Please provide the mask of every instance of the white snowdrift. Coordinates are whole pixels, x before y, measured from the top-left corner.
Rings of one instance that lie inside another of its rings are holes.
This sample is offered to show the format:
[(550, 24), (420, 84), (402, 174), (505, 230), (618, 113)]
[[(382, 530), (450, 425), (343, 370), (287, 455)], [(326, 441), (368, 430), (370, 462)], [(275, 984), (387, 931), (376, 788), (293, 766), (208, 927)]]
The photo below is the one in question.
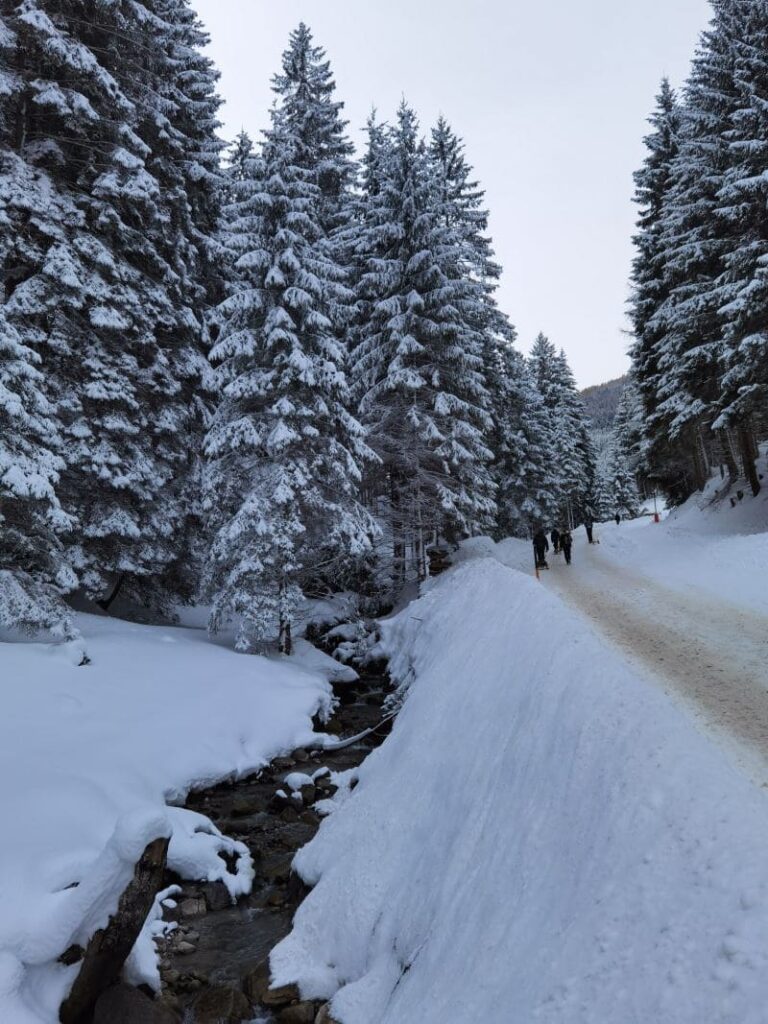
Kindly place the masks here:
[(332, 1012), (344, 1024), (647, 1024), (764, 1024), (768, 986), (768, 804), (660, 693), (644, 682), (538, 583), (486, 557), (459, 567), (437, 581), (427, 595), (387, 624), (386, 639), (397, 675), (413, 682), (391, 737), (359, 769), (359, 785), (323, 824), (317, 837), (296, 856), (296, 867), (315, 887), (297, 914), (293, 932), (272, 954), (274, 984), (298, 980), (304, 995), (332, 999)]
[[(83, 943), (112, 913), (145, 844), (154, 837), (172, 834), (169, 862), (183, 876), (225, 881), (234, 897), (251, 886), (252, 868), (246, 848), (225, 837), (205, 818), (179, 808), (166, 808), (166, 800), (180, 799), (191, 786), (254, 770), (276, 755), (311, 740), (313, 713), (329, 704), (330, 688), (320, 673), (325, 666), (313, 656), (312, 672), (295, 661), (243, 656), (210, 642), (201, 630), (148, 627), (84, 614), (77, 619), (93, 664), (79, 668), (70, 647), (52, 644), (0, 643), (0, 1020), (4, 1024), (51, 1024), (58, 1020), (58, 1004), (77, 970), (56, 965), (57, 957), (73, 942)], [(157, 983), (149, 925), (132, 962), (132, 979)], [(237, 874), (229, 874), (218, 851), (241, 853)]]
[[(713, 477), (703, 492), (694, 494), (681, 508), (672, 511), (657, 525), (648, 517), (616, 525), (611, 521), (595, 528), (601, 543), (601, 552), (625, 566), (651, 576), (675, 590), (695, 591), (699, 597), (708, 593), (728, 602), (761, 613), (768, 613), (768, 460), (764, 455), (757, 465), (763, 477), (763, 487), (758, 497), (753, 497), (746, 482), (736, 483), (727, 491), (719, 474)], [(743, 496), (741, 501), (737, 496), (740, 490)]]

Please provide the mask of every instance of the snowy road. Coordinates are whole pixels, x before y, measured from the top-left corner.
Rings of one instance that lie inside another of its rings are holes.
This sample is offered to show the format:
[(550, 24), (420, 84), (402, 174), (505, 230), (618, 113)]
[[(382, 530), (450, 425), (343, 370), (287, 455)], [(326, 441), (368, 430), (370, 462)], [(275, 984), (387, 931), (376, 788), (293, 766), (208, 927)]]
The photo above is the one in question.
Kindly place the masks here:
[(603, 634), (693, 711), (699, 723), (723, 738), (742, 755), (738, 759), (758, 781), (768, 783), (768, 617), (711, 597), (675, 590), (620, 564), (613, 553), (591, 547), (577, 534), (572, 567), (566, 567), (561, 555), (549, 558), (553, 570), (544, 576), (545, 585), (557, 590), (566, 601), (597, 625)]

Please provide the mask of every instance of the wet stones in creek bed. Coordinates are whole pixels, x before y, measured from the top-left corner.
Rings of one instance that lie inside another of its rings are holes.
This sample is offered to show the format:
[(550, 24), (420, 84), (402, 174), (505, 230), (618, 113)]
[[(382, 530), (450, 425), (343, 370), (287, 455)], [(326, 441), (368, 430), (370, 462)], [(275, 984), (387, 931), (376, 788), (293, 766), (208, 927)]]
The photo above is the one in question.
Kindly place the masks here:
[(192, 1004), (192, 1008), (196, 1024), (235, 1024), (252, 1019), (252, 1014), (250, 1002), (242, 992), (232, 986), (226, 985), (216, 985), (203, 990)]
[(202, 895), (205, 901), (206, 906), (209, 911), (217, 911), (225, 909), (231, 906), (233, 902), (229, 892), (223, 882), (218, 881), (205, 883), (201, 887)]
[[(163, 1000), (187, 1020), (205, 1024), (212, 1020), (251, 1020), (265, 1016), (276, 1024), (337, 1024), (320, 1002), (303, 999), (295, 987), (269, 992), (268, 954), (290, 929), (293, 914), (308, 890), (290, 867), (296, 852), (314, 836), (322, 818), (307, 806), (332, 796), (336, 789), (331, 774), (355, 768), (379, 739), (378, 734), (371, 743), (335, 751), (309, 751), (299, 748), (263, 767), (257, 774), (191, 794), (187, 806), (214, 819), (225, 834), (234, 835), (249, 847), (256, 873), (254, 892), (232, 904), (222, 883), (182, 882), (176, 908), (166, 907), (165, 919), (179, 922), (178, 937), (161, 940)], [(360, 701), (340, 710), (338, 728), (354, 736), (378, 721), (378, 710)], [(180, 941), (194, 942), (195, 952), (180, 956), (174, 945)], [(232, 1017), (232, 1013), (245, 1013), (244, 1003), (224, 991), (240, 993), (250, 1005), (244, 1018)]]
[(205, 913), (208, 910), (205, 899), (202, 895), (190, 895), (181, 900), (178, 905), (179, 917), (183, 919), (196, 917)]
[(247, 796), (238, 797), (233, 801), (231, 809), (231, 816), (234, 818), (241, 818), (250, 817), (262, 813), (267, 810), (267, 801), (260, 797), (255, 795), (245, 795)]
[(121, 983), (108, 989), (99, 997), (94, 1011), (93, 1024), (178, 1024), (178, 1016), (160, 1003), (154, 1001), (141, 991), (126, 984)]
[(268, 988), (261, 994), (261, 1001), (262, 1005), (274, 1009), (284, 1008), (300, 1000), (299, 990), (295, 984), (292, 984), (275, 988)]
[(331, 1014), (329, 1003), (325, 1003), (319, 1009), (315, 1018), (314, 1024), (339, 1024)]
[(315, 1004), (311, 1002), (300, 1002), (282, 1009), (277, 1015), (277, 1021), (281, 1024), (314, 1024), (316, 1016), (315, 1008)]
[(244, 991), (253, 1004), (260, 1004), (265, 993), (269, 988), (270, 978), (269, 964), (266, 960), (248, 973), (244, 980)]
[(291, 867), (294, 856), (292, 852), (286, 853), (277, 852), (268, 854), (262, 858), (260, 875), (271, 882), (287, 883), (291, 873)]

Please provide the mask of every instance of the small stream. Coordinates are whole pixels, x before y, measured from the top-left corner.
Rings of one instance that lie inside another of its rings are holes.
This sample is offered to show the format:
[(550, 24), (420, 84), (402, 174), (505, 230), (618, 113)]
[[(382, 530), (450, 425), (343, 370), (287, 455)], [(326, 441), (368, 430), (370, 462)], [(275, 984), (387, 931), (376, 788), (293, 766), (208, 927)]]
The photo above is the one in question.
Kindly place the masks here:
[[(168, 883), (180, 884), (182, 891), (168, 917), (178, 921), (178, 927), (161, 946), (162, 1001), (183, 1018), (184, 1024), (215, 1024), (242, 1020), (314, 1022), (318, 1005), (287, 1003), (275, 1010), (276, 1016), (258, 1003), (265, 988), (270, 950), (290, 931), (292, 918), (308, 890), (289, 868), (295, 852), (314, 836), (322, 820), (310, 805), (336, 791), (329, 777), (318, 779), (314, 794), (306, 793), (308, 806), (287, 805), (276, 794), (289, 771), (312, 775), (322, 767), (338, 773), (358, 766), (386, 735), (391, 722), (366, 739), (340, 751), (295, 751), (290, 757), (278, 758), (256, 776), (191, 793), (185, 806), (210, 817), (225, 834), (246, 843), (253, 857), (256, 876), (251, 894), (232, 906), (222, 883), (188, 883), (169, 876)], [(357, 683), (338, 688), (341, 703), (330, 729), (337, 731), (341, 740), (379, 724), (389, 681), (384, 675), (363, 675)], [(247, 1014), (243, 993), (253, 1009)]]

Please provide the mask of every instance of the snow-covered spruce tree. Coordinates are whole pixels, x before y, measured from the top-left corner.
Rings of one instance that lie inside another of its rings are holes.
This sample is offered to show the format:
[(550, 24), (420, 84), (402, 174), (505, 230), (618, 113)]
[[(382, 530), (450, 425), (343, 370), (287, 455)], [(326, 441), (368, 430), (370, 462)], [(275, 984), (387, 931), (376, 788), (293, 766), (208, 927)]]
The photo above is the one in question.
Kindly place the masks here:
[(610, 517), (618, 513), (625, 517), (634, 518), (639, 514), (640, 500), (634, 475), (631, 468), (629, 456), (615, 433), (609, 445), (605, 465), (598, 481), (599, 504), (604, 517)]
[(550, 416), (536, 387), (524, 357), (504, 341), (496, 346), (495, 369), (491, 376), (494, 416), (494, 429), (492, 445), (495, 455), (493, 471), (497, 487), (498, 516), (496, 533), (499, 538), (510, 536), (529, 538), (538, 524), (555, 523), (558, 511), (559, 480), (554, 450)]
[(647, 154), (642, 167), (634, 174), (635, 186), (634, 200), (639, 210), (636, 233), (633, 239), (636, 251), (632, 271), (632, 293), (630, 309), (634, 338), (630, 351), (634, 376), (643, 405), (645, 423), (643, 430), (643, 458), (647, 472), (659, 473), (664, 466), (668, 469), (673, 458), (667, 434), (649, 430), (649, 423), (658, 406), (661, 375), (659, 360), (665, 337), (664, 324), (656, 319), (657, 312), (668, 295), (669, 283), (665, 265), (665, 250), (661, 238), (662, 220), (671, 183), (672, 165), (678, 151), (680, 128), (680, 109), (675, 92), (665, 77), (656, 100), (656, 107), (649, 120), (652, 131), (644, 138)]
[[(729, 241), (723, 259), (722, 290), (724, 298), (719, 310), (723, 331), (722, 368), (724, 372), (714, 428), (736, 429), (742, 466), (756, 495), (761, 487), (755, 464), (757, 453), (754, 428), (756, 418), (765, 431), (768, 402), (768, 272), (765, 265), (768, 260), (768, 109), (768, 5), (756, 0), (741, 5), (741, 17), (733, 24), (734, 76), (738, 99), (725, 137), (727, 166), (717, 198), (717, 216)], [(728, 453), (730, 432), (724, 448)]]
[(278, 105), (295, 139), (297, 165), (309, 175), (308, 180), (318, 188), (317, 221), (324, 235), (329, 236), (345, 225), (349, 216), (350, 191), (356, 179), (357, 169), (354, 159), (354, 147), (346, 136), (347, 122), (342, 119), (343, 103), (335, 98), (336, 85), (324, 49), (314, 44), (312, 33), (303, 22), (290, 35), (289, 44), (282, 57), (281, 72), (274, 76), (272, 85)]
[(539, 334), (531, 350), (528, 361), (532, 376), (549, 417), (549, 427), (557, 476), (556, 502), (558, 523), (574, 526), (593, 513), (596, 501), (596, 455), (590, 432), (590, 426), (571, 371), (563, 351), (557, 352), (554, 346), (543, 334)]
[(166, 175), (182, 185), (186, 206), (183, 212), (183, 234), (190, 251), (187, 261), (193, 269), (197, 295), (204, 289), (208, 302), (220, 298), (221, 276), (214, 259), (213, 236), (219, 220), (223, 184), (220, 165), (224, 145), (218, 136), (220, 98), (216, 90), (220, 74), (204, 51), (209, 42), (209, 37), (188, 0), (152, 0), (146, 5), (151, 9), (156, 8), (159, 19), (154, 28), (153, 38), (165, 48), (164, 60), (158, 64), (159, 75), (156, 79), (157, 97), (146, 105), (155, 109), (161, 96), (167, 113), (166, 121), (155, 121), (156, 138), (148, 137), (153, 153), (152, 167), (162, 150), (159, 142), (166, 141), (163, 134), (166, 130), (174, 142), (167, 144), (165, 170), (156, 174), (163, 185)]
[(466, 265), (466, 246), (461, 230), (448, 223), (438, 170), (418, 135), (416, 116), (406, 104), (402, 104), (385, 150), (380, 146), (376, 193), (368, 197), (356, 247), (364, 268), (357, 285), (358, 304), (366, 313), (356, 324), (353, 369), (362, 417), (369, 430), (371, 443), (385, 467), (393, 540), (396, 588), (404, 578), (407, 547), (412, 550), (419, 575), (425, 572), (424, 546), (437, 535), (454, 538), (488, 529), (496, 513), (489, 464), (492, 454), (486, 443), (492, 428), (489, 396), (484, 373), (486, 340), (478, 326), (484, 322), (485, 289)]
[(283, 111), (276, 107), (252, 186), (226, 213), (228, 243), (235, 249), (237, 279), (220, 312), (224, 327), (211, 356), (219, 364), (223, 396), (205, 443), (210, 465), (210, 499), (217, 530), (208, 562), (206, 587), (212, 603), (211, 628), (215, 631), (230, 615), (239, 617), (238, 649), (245, 650), (277, 633), (281, 651), (290, 654), (292, 619), (303, 590), (316, 576), (333, 574), (333, 564), (344, 553), (360, 555), (369, 550), (375, 525), (357, 499), (362, 463), (369, 455), (360, 425), (348, 414), (343, 350), (334, 336), (327, 311), (338, 272), (326, 255), (323, 230), (316, 220), (321, 194), (310, 173), (298, 164), (302, 146)]
[(578, 525), (584, 519), (588, 509), (594, 506), (593, 498), (596, 490), (596, 455), (591, 436), (590, 424), (564, 352), (561, 350), (556, 359), (556, 378), (559, 388), (555, 412), (554, 435), (554, 445), (562, 492), (561, 507), (561, 522), (570, 522), (572, 526)]
[(553, 519), (560, 520), (560, 509), (566, 502), (560, 454), (555, 444), (559, 436), (557, 416), (557, 408), (560, 396), (560, 389), (557, 377), (557, 351), (554, 345), (541, 331), (535, 339), (527, 360), (527, 367), (541, 407), (541, 416), (544, 422), (544, 429), (552, 459), (552, 471), (548, 476), (549, 483), (552, 488), (551, 501), (551, 512)]
[(709, 470), (709, 432), (717, 410), (723, 352), (722, 326), (719, 311), (728, 297), (722, 282), (724, 258), (731, 245), (727, 222), (718, 215), (719, 195), (728, 163), (727, 140), (739, 102), (734, 75), (735, 43), (747, 5), (730, 2), (715, 5), (714, 18), (697, 51), (686, 86), (681, 114), (678, 151), (672, 162), (671, 180), (664, 200), (658, 240), (662, 248), (666, 295), (648, 324), (656, 339), (658, 377), (655, 408), (650, 410), (648, 430), (651, 437), (668, 439), (670, 454), (665, 454), (660, 468), (651, 467), (665, 489), (679, 499), (705, 484)]
[(513, 533), (527, 537), (533, 510), (546, 504), (544, 487), (549, 487), (550, 477), (540, 459), (549, 441), (543, 432), (545, 415), (536, 400), (523, 360), (511, 350), (517, 336), (515, 329), (496, 303), (495, 294), (501, 274), (488, 233), (488, 212), (484, 204), (485, 193), (474, 178), (464, 152), (464, 145), (441, 115), (431, 133), (430, 155), (437, 169), (437, 184), (441, 197), (444, 221), (455, 233), (463, 248), (461, 258), (465, 273), (474, 277), (479, 299), (474, 305), (475, 327), (483, 339), (484, 374), (489, 395), (493, 429), (489, 444), (494, 453), (493, 479), (498, 490), (496, 534), (503, 536)]
[(633, 519), (639, 513), (640, 499), (638, 488), (638, 477), (642, 461), (644, 416), (641, 398), (631, 375), (622, 392), (605, 458), (598, 474), (598, 487), (602, 515), (607, 518), (618, 512)]
[[(185, 79), (189, 69), (169, 65), (172, 28), (150, 7), (131, 4), (98, 5), (82, 0), (63, 5), (47, 0), (29, 0), (9, 7), (5, 23), (11, 34), (6, 53), (11, 89), (6, 107), (1, 188), (11, 195), (6, 214), (18, 227), (3, 251), (6, 317), (40, 357), (45, 390), (59, 424), (56, 441), (66, 461), (57, 490), (74, 527), (66, 537), (69, 556), (87, 593), (107, 603), (121, 582), (132, 597), (140, 597), (144, 581), (161, 577), (177, 559), (186, 498), (180, 493), (189, 463), (195, 398), (205, 364), (196, 351), (201, 341), (199, 239), (189, 243), (198, 226), (188, 215), (188, 187), (201, 176), (179, 134), (180, 108), (166, 90)], [(24, 178), (48, 199), (31, 217), (25, 188), (14, 187)]]
[(488, 234), (488, 212), (484, 204), (485, 193), (472, 176), (472, 169), (465, 157), (463, 141), (453, 132), (444, 117), (440, 117), (431, 134), (429, 152), (436, 169), (442, 214), (445, 224), (453, 229), (463, 248), (461, 257), (467, 273), (471, 273), (482, 287), (482, 302), (477, 302), (475, 308), (476, 315), (481, 318), (482, 329), (486, 332), (489, 356), (493, 351), (492, 336), (512, 344), (516, 336), (515, 330), (504, 313), (499, 310), (494, 297), (501, 274), (501, 266), (496, 262), (491, 239)]
[(559, 393), (559, 383), (557, 379), (557, 350), (553, 343), (540, 331), (535, 339), (528, 357), (528, 365), (537, 389), (546, 407), (552, 410), (556, 407)]
[[(355, 259), (351, 247), (356, 233), (350, 228), (357, 215), (359, 196), (356, 188), (358, 169), (353, 146), (347, 135), (348, 123), (343, 117), (344, 103), (338, 99), (332, 68), (324, 49), (316, 44), (308, 26), (302, 22), (290, 35), (287, 47), (282, 55), (280, 70), (271, 80), (275, 101), (296, 144), (295, 163), (304, 172), (307, 181), (317, 188), (316, 220), (322, 236), (316, 243), (323, 246), (328, 259), (328, 270), (334, 272), (336, 286), (327, 292), (325, 313), (330, 320), (333, 335), (343, 347), (347, 360), (350, 347), (349, 328), (354, 315), (354, 292), (351, 286), (355, 278)], [(349, 558), (349, 551), (340, 551), (339, 556), (346, 562), (346, 568), (334, 584), (360, 589), (369, 575), (371, 555), (362, 560)], [(356, 408), (353, 400), (347, 411), (355, 414)]]
[(56, 425), (49, 405), (42, 392), (38, 355), (25, 346), (0, 309), (0, 626), (21, 628), (31, 633), (46, 629), (69, 640), (76, 633), (60, 595), (73, 587), (75, 579), (64, 558), (59, 536), (70, 524), (62, 512), (55, 491), (64, 462), (51, 450), (50, 439), (56, 435)]
[[(106, 11), (98, 28), (85, 4), (71, 4), (64, 14), (59, 5), (32, 0), (15, 6), (5, 21), (13, 36), (7, 55), (13, 89), (6, 107), (2, 183), (7, 218), (15, 228), (3, 248), (6, 320), (39, 356), (46, 396), (54, 406), (58, 429), (51, 440), (66, 458), (59, 490), (65, 508), (73, 518), (70, 555), (92, 591), (109, 582), (87, 561), (82, 544), (90, 528), (111, 541), (115, 555), (121, 540), (129, 543), (140, 536), (129, 486), (139, 465), (151, 472), (153, 460), (135, 446), (134, 437), (144, 424), (132, 422), (142, 373), (135, 351), (149, 330), (144, 318), (140, 271), (110, 244), (125, 223), (126, 235), (139, 235), (112, 205), (110, 193), (146, 195), (141, 144), (126, 125), (133, 109), (112, 74), (101, 65), (94, 51), (109, 53), (109, 40), (118, 30), (115, 10)], [(48, 199), (35, 212), (30, 208), (30, 197), (43, 195)], [(134, 324), (132, 308), (141, 314)]]
[(627, 465), (634, 478), (638, 480), (643, 474), (644, 429), (645, 415), (642, 399), (634, 377), (630, 374), (623, 388), (616, 412), (613, 431), (624, 454)]
[(0, 109), (0, 267), (2, 284), (0, 312), (0, 625), (30, 631), (49, 629), (62, 636), (71, 636), (73, 629), (60, 595), (73, 588), (76, 582), (62, 550), (61, 535), (72, 523), (61, 510), (56, 491), (64, 462), (61, 456), (61, 423), (47, 398), (40, 356), (32, 342), (25, 342), (7, 312), (7, 302), (33, 267), (42, 261), (51, 240), (73, 214), (72, 205), (52, 190), (47, 176), (41, 175), (18, 155), (20, 125), (18, 113), (24, 89), (23, 80), (13, 69), (17, 40), (6, 18), (0, 19), (0, 89), (5, 100)]
[[(160, 606), (172, 600), (189, 600), (195, 595), (207, 549), (201, 501), (202, 444), (213, 403), (213, 377), (207, 355), (209, 346), (210, 306), (223, 298), (222, 254), (216, 239), (224, 183), (219, 164), (223, 145), (217, 136), (219, 99), (215, 89), (219, 74), (203, 51), (209, 40), (188, 0), (146, 0), (145, 7), (152, 15), (143, 44), (145, 69), (151, 69), (150, 89), (134, 99), (141, 114), (137, 129), (151, 153), (146, 165), (158, 183), (162, 198), (162, 219), (157, 222), (156, 245), (171, 271), (163, 283), (169, 294), (173, 320), (158, 324), (156, 334), (164, 361), (165, 376), (155, 384), (162, 383), (164, 461), (179, 468), (162, 492), (162, 501), (171, 530), (168, 568), (141, 583), (140, 597)], [(150, 64), (149, 53), (157, 54)]]
[(240, 131), (226, 156), (226, 163), (223, 173), (225, 186), (222, 192), (222, 199), (231, 203), (237, 200), (239, 185), (253, 180), (257, 160), (252, 140), (245, 130)]

